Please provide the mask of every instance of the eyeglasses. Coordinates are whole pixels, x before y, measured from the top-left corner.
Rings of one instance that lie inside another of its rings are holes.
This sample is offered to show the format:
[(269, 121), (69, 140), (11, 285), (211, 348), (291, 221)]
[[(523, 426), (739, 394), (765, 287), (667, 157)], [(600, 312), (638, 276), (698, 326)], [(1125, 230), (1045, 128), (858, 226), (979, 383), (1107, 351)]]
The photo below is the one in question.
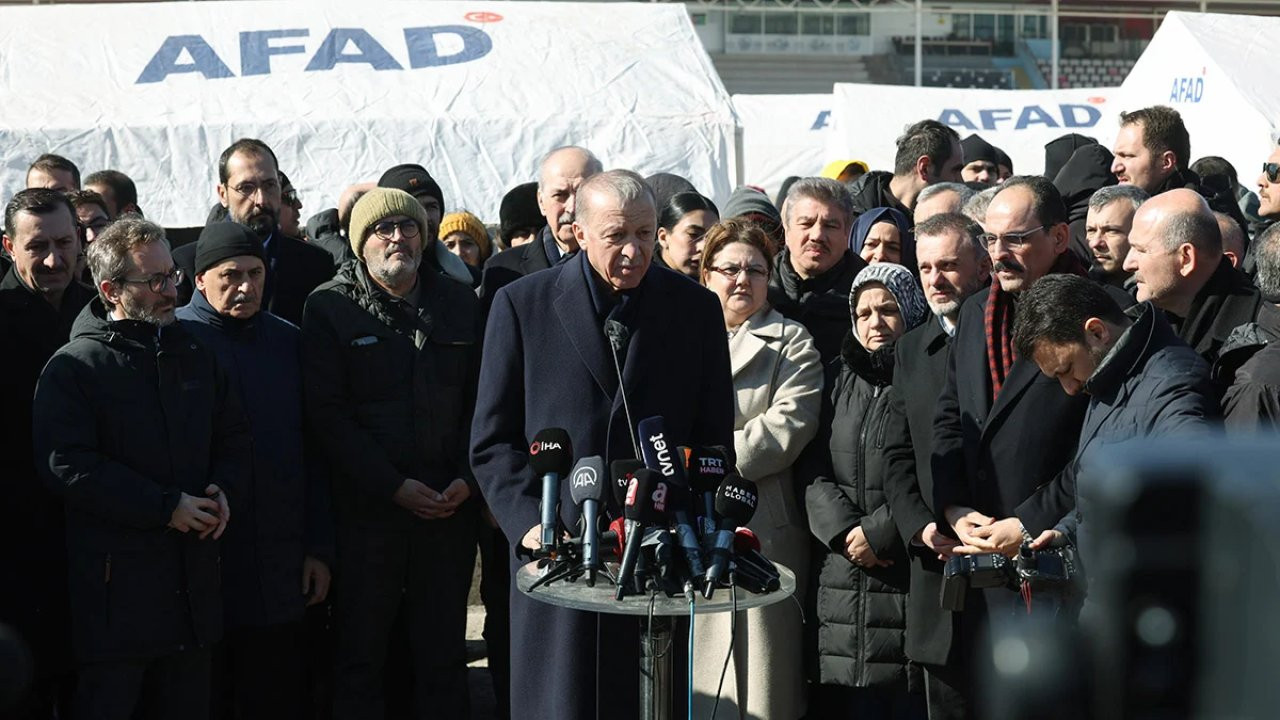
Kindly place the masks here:
[(989, 249), (994, 248), (998, 243), (1002, 243), (1011, 249), (1016, 249), (1020, 248), (1027, 243), (1027, 239), (1035, 234), (1048, 229), (1049, 225), (1043, 225), (1026, 231), (1007, 233), (1003, 235), (996, 235), (988, 233), (979, 234), (978, 239)]
[(720, 274), (731, 281), (735, 281), (741, 274), (745, 272), (749, 280), (756, 280), (763, 279), (768, 277), (768, 271), (758, 266), (731, 266), (711, 267), (712, 271)]
[(182, 269), (176, 268), (167, 273), (157, 273), (147, 278), (136, 280), (125, 278), (120, 278), (116, 281), (129, 284), (146, 284), (154, 292), (159, 293), (163, 292), (170, 283), (176, 288), (177, 284), (181, 283), (183, 276)]
[(1274, 183), (1280, 181), (1280, 163), (1272, 163), (1268, 162), (1263, 164), (1263, 170), (1267, 177), (1269, 182)]
[(260, 191), (266, 197), (278, 191), (280, 187), (279, 182), (272, 180), (268, 180), (260, 185), (249, 182), (243, 183), (237, 186), (227, 186), (232, 190), (241, 196), (247, 199), (256, 196)]
[(372, 229), (373, 233), (383, 240), (391, 240), (397, 228), (399, 229), (402, 237), (406, 239), (411, 239), (417, 237), (419, 233), (419, 228), (417, 222), (411, 219), (408, 219), (397, 222), (389, 221), (382, 221), (375, 224)]

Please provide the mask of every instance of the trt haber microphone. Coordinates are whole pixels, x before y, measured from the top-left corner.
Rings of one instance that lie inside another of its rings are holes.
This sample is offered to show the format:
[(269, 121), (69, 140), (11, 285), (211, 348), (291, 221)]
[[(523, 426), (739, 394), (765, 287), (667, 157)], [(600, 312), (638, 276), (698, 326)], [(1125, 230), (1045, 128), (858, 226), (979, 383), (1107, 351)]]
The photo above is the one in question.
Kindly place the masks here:
[(586, 573), (587, 586), (594, 586), (596, 573), (601, 567), (599, 548), (600, 535), (599, 524), (601, 500), (604, 496), (607, 479), (603, 457), (591, 456), (582, 459), (576, 464), (570, 476), (570, 489), (573, 502), (581, 509), (582, 529), (582, 566)]
[(617, 580), (617, 599), (621, 600), (633, 578), (640, 553), (644, 527), (658, 524), (665, 512), (667, 488), (655, 471), (642, 468), (635, 472), (629, 485), (624, 507), (625, 527), (625, 546)]
[(689, 470), (687, 475), (694, 498), (695, 510), (698, 516), (698, 532), (703, 537), (713, 536), (716, 530), (716, 519), (714, 509), (716, 491), (731, 469), (724, 449), (719, 447), (695, 448), (690, 455), (688, 463)]
[(704, 591), (704, 597), (710, 599), (716, 586), (723, 581), (730, 562), (736, 529), (746, 525), (754, 515), (758, 501), (758, 491), (755, 483), (737, 475), (728, 475), (720, 485), (715, 495), (715, 510), (719, 518), (714, 544), (711, 551), (711, 565), (706, 572)]
[[(646, 466), (661, 473), (665, 481), (683, 490), (688, 487), (684, 474), (684, 457), (672, 441), (666, 437), (663, 416), (653, 416), (640, 421), (638, 428), (643, 459)], [(671, 503), (678, 539), (692, 577), (703, 576), (705, 569), (697, 537), (688, 513), (688, 492), (683, 492)], [(692, 597), (693, 583), (687, 588)]]
[(635, 471), (645, 466), (642, 460), (635, 459), (627, 459), (623, 460), (614, 460), (610, 465), (610, 475), (613, 481), (610, 488), (613, 499), (612, 508), (618, 513), (615, 517), (621, 517), (621, 510), (625, 504), (629, 484)]
[(536, 433), (530, 444), (529, 463), (535, 473), (541, 477), (542, 489), (540, 510), (541, 527), (539, 557), (549, 557), (554, 556), (558, 540), (558, 509), (561, 479), (568, 474), (572, 463), (572, 446), (567, 432), (559, 428), (549, 428)]

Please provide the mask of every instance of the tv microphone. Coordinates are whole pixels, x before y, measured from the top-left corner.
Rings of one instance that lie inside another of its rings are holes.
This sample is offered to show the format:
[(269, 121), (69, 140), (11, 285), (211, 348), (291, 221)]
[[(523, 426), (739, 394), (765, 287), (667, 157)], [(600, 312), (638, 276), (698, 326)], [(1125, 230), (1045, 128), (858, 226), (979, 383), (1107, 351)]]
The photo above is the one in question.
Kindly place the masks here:
[(573, 502), (581, 508), (582, 532), (582, 566), (585, 571), (587, 586), (594, 587), (597, 572), (601, 567), (599, 551), (600, 533), (599, 527), (600, 503), (604, 496), (606, 479), (604, 461), (601, 456), (591, 456), (582, 459), (576, 464), (570, 476), (570, 491)]
[(572, 460), (572, 446), (567, 432), (560, 428), (548, 428), (536, 433), (530, 445), (529, 464), (542, 480), (542, 489), (540, 509), (541, 517), (540, 547), (537, 553), (538, 557), (555, 557), (559, 534), (558, 521), (558, 509), (560, 493), (560, 481), (569, 471)]
[(716, 490), (731, 470), (724, 449), (719, 447), (705, 447), (692, 450), (688, 462), (689, 470), (688, 475), (690, 487), (694, 497), (695, 508), (698, 518), (698, 532), (704, 538), (713, 537), (716, 531), (715, 502)]
[(731, 553), (737, 528), (746, 525), (754, 515), (758, 501), (758, 493), (756, 483), (735, 474), (726, 477), (717, 490), (715, 498), (715, 512), (720, 517), (711, 553), (711, 564), (705, 576), (704, 597), (710, 599), (716, 586), (723, 581), (731, 559)]
[[(643, 459), (647, 467), (659, 471), (667, 482), (680, 489), (671, 504), (679, 542), (691, 576), (696, 577), (704, 575), (705, 571), (697, 536), (689, 519), (687, 482), (684, 476), (684, 456), (665, 435), (663, 416), (653, 416), (640, 421), (638, 427)], [(693, 582), (687, 584), (686, 591), (691, 597), (693, 592)]]
[(658, 524), (666, 510), (666, 486), (655, 471), (642, 468), (635, 472), (630, 482), (624, 507), (625, 527), (625, 546), (617, 580), (616, 599), (621, 600), (625, 595), (628, 584), (632, 581), (640, 554), (644, 527)]

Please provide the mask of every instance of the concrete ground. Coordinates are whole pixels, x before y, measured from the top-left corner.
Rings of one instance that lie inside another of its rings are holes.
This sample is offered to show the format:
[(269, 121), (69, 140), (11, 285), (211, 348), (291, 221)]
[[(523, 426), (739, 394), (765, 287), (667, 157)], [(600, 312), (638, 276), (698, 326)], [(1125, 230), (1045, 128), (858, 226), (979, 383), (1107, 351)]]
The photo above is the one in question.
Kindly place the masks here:
[(477, 557), (476, 569), (473, 578), (471, 594), (468, 601), (467, 634), (468, 682), (470, 691), (472, 715), (472, 720), (497, 720), (495, 712), (495, 698), (486, 655), (486, 649), (482, 634), (485, 613), (479, 597), (479, 557)]

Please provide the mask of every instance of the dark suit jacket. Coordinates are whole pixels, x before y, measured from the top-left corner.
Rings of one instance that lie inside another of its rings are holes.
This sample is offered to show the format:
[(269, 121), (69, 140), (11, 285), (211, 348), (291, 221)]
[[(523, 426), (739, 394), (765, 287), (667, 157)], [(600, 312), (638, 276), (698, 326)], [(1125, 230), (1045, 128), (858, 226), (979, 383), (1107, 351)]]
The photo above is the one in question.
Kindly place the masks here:
[(530, 243), (502, 251), (491, 257), (485, 262), (478, 295), (488, 304), (500, 288), (536, 271), (550, 268), (551, 264), (543, 243), (544, 238), (549, 232), (549, 228), (544, 226)]
[[(306, 298), (316, 287), (333, 277), (335, 269), (332, 256), (326, 251), (303, 241), (276, 233), (268, 243), (269, 263), (267, 284), (265, 292), (267, 299), (264, 309), (296, 325), (300, 325)], [(183, 270), (184, 278), (178, 289), (178, 307), (188, 304), (194, 289), (196, 243), (189, 243), (173, 250), (174, 263)]]
[[(528, 465), (529, 439), (542, 429), (556, 427), (567, 430), (575, 459), (598, 454), (607, 462), (634, 457), (615, 367), (589, 287), (584, 253), (555, 268), (526, 277), (500, 290), (492, 300), (471, 437), (471, 465), (484, 497), (505, 534), (515, 545), (539, 520), (540, 483)], [(662, 414), (669, 439), (683, 445), (732, 445), (734, 409), (728, 344), (719, 304), (713, 294), (673, 272), (651, 266), (633, 298), (630, 342), (626, 350), (622, 374), (633, 421)], [(610, 718), (635, 718), (638, 706), (638, 626), (636, 619), (566, 610), (530, 599), (516, 590), (511, 605), (512, 697), (520, 700), (523, 717), (571, 719), (596, 718), (597, 701)], [(561, 484), (561, 516), (568, 527), (576, 527), (579, 514), (571, 499), (568, 483)], [(685, 371), (670, 374), (664, 370), (672, 356), (683, 358)], [(601, 654), (597, 669), (597, 638)]]
[(940, 529), (950, 533), (943, 514), (949, 506), (967, 506), (999, 519), (1017, 515), (1032, 536), (1052, 527), (1071, 509), (1044, 496), (1033, 497), (1038, 487), (1053, 480), (1073, 457), (1087, 403), (1085, 396), (1068, 397), (1057, 380), (1044, 375), (1030, 358), (1016, 358), (998, 397), (992, 402), (984, 317), (989, 294), (980, 292), (964, 303), (947, 365), (947, 374), (934, 422), (934, 449), (931, 460), (934, 489), (934, 507)]
[[(889, 396), (889, 417), (905, 418), (905, 422), (892, 419), (886, 424), (891, 430), (885, 441), (885, 491), (892, 516), (911, 557), (910, 592), (908, 596), (905, 649), (908, 657), (917, 662), (939, 665), (947, 663), (953, 636), (953, 615), (939, 605), (943, 564), (929, 548), (912, 545), (913, 537), (934, 520), (933, 495), (934, 485), (930, 462), (933, 446), (933, 423), (945, 377), (950, 338), (935, 317), (930, 317), (925, 324), (905, 334), (896, 345), (894, 392)], [(906, 433), (891, 431), (904, 428)]]

